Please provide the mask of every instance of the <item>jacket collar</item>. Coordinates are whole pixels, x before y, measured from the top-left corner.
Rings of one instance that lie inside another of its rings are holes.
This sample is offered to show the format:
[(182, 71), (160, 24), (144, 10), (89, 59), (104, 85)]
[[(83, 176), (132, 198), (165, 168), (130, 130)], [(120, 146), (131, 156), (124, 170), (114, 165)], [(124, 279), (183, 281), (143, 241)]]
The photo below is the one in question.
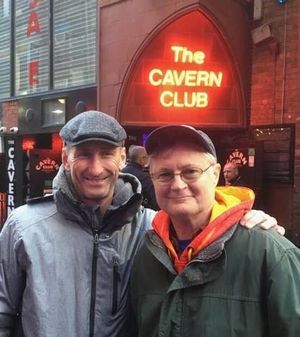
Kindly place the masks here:
[(69, 219), (81, 223), (89, 224), (93, 227), (101, 228), (105, 218), (105, 226), (106, 230), (110, 230), (115, 229), (116, 224), (112, 220), (116, 214), (122, 211), (122, 221), (119, 223), (122, 224), (135, 215), (141, 205), (142, 200), (141, 189), (141, 185), (138, 179), (131, 175), (120, 173), (116, 185), (112, 202), (105, 214), (100, 214), (100, 208), (88, 206), (80, 201), (69, 176), (62, 165), (53, 181), (54, 198), (59, 212)]

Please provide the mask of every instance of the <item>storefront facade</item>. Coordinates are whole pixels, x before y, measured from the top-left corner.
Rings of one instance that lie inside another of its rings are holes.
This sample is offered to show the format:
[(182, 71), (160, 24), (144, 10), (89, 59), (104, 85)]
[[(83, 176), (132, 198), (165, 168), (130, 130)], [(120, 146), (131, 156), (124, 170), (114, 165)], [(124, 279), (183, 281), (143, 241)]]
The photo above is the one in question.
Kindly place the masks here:
[[(274, 0), (257, 1), (235, 0), (164, 1), (160, 2), (131, 0), (117, 1), (99, 1), (98, 11), (100, 22), (98, 108), (116, 117), (127, 129), (129, 136), (128, 143), (142, 144), (148, 133), (156, 126), (166, 124), (188, 124), (205, 129), (215, 141), (221, 164), (232, 159), (241, 163), (251, 186), (256, 190), (259, 197), (258, 206), (273, 214), (286, 228), (288, 237), (298, 244), (300, 230), (297, 219), (297, 174), (297, 120), (300, 110), (294, 102), (300, 100), (290, 92), (292, 81), (288, 80), (289, 61), (299, 58), (296, 48), (288, 50), (289, 35), (300, 19), (298, 6), (292, 1), (281, 4)], [(294, 91), (298, 89), (295, 80), (300, 73), (293, 72)], [(293, 32), (294, 44), (299, 40), (298, 33)], [(285, 200), (284, 208), (281, 200)]]

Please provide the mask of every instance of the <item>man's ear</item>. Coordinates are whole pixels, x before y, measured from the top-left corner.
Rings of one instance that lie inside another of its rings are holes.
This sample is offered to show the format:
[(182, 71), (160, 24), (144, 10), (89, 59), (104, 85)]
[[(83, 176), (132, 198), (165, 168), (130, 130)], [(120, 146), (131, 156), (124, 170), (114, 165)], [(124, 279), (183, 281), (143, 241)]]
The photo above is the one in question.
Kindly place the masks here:
[(221, 170), (221, 166), (218, 162), (214, 167), (213, 173), (215, 181), (216, 186), (217, 185), (219, 180)]
[(62, 159), (62, 163), (64, 167), (65, 170), (67, 171), (71, 170), (70, 169), (68, 161), (68, 153), (66, 148), (64, 146), (62, 149), (62, 155), (61, 153)]
[(123, 147), (121, 149), (121, 160), (119, 165), (119, 169), (122, 170), (126, 164), (126, 149), (127, 148)]

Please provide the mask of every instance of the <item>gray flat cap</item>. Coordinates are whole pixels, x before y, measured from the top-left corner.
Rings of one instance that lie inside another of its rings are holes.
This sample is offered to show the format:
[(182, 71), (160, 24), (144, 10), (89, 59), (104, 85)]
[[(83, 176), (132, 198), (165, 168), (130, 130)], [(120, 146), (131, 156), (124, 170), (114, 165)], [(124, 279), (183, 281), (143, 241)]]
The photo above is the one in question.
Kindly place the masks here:
[(197, 130), (191, 126), (185, 125), (166, 125), (168, 126), (163, 126), (156, 129), (150, 133), (146, 141), (145, 146), (146, 151), (150, 155), (154, 152), (166, 147), (170, 147), (179, 140), (189, 140), (205, 149), (209, 153), (217, 159), (215, 147), (212, 141), (207, 134), (200, 130)]
[(99, 141), (103, 142), (108, 143), (115, 146), (122, 146), (127, 136), (124, 128), (120, 125), (116, 119), (102, 112), (96, 111), (88, 111), (80, 113), (66, 123), (60, 131), (60, 135), (63, 140), (65, 144), (73, 146), (89, 141)]

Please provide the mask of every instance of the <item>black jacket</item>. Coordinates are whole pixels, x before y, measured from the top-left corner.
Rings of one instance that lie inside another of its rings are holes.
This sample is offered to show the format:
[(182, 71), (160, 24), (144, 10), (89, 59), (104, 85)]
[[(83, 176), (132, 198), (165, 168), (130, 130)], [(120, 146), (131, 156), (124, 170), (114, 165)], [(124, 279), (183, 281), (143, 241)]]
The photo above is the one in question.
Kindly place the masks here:
[(145, 207), (155, 209), (153, 210), (158, 210), (159, 208), (156, 201), (155, 193), (152, 181), (148, 173), (144, 171), (142, 166), (136, 163), (132, 162), (128, 162), (124, 168), (122, 170), (123, 173), (128, 173), (133, 175), (137, 177), (141, 183), (142, 186), (143, 204)]

